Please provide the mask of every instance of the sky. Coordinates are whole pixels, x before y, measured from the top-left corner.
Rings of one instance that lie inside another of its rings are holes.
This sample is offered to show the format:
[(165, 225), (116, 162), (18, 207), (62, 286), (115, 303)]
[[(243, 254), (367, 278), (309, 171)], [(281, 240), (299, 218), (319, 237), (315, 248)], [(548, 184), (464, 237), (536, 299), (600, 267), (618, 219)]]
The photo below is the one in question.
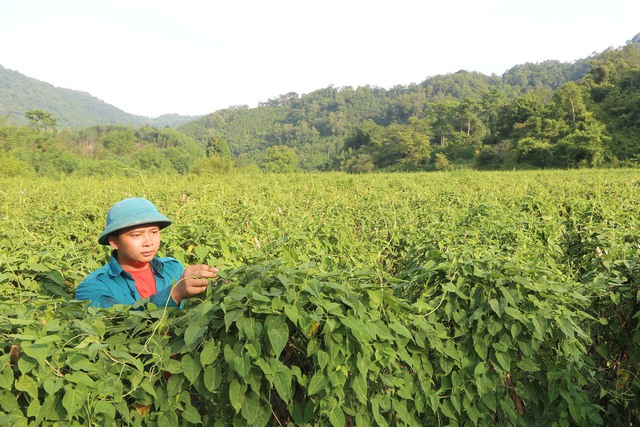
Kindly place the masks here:
[(0, 66), (56, 86), (88, 93), (131, 114), (154, 117), (166, 114), (201, 115), (232, 106), (246, 105), (250, 107), (293, 91), (301, 95), (330, 86), (338, 87), (371, 85), (384, 88), (421, 82), (432, 76), (464, 70), (500, 75), (517, 64), (550, 60), (571, 62), (612, 47), (620, 47), (640, 32), (640, 0), (477, 0), (180, 0), (0, 0)]

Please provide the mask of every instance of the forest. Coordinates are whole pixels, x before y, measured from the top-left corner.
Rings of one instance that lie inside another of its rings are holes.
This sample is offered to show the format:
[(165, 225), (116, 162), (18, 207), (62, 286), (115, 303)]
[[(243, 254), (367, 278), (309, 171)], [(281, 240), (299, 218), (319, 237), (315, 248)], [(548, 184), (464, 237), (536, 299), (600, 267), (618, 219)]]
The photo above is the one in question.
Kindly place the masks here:
[(303, 95), (291, 92), (263, 102), (255, 108), (233, 106), (190, 121), (174, 128), (151, 125), (105, 124), (78, 127), (60, 126), (54, 112), (39, 108), (25, 111), (24, 124), (0, 115), (0, 176), (128, 175), (146, 173), (189, 174), (222, 174), (249, 171), (279, 172), (302, 171), (342, 171), (350, 173), (409, 171), (441, 171), (455, 169), (501, 170), (600, 167), (636, 167), (640, 161), (640, 38), (639, 34), (623, 46), (609, 49), (573, 63), (554, 61), (516, 65), (501, 76), (462, 71), (431, 77), (420, 83), (386, 89), (371, 86), (347, 87), (328, 87)]

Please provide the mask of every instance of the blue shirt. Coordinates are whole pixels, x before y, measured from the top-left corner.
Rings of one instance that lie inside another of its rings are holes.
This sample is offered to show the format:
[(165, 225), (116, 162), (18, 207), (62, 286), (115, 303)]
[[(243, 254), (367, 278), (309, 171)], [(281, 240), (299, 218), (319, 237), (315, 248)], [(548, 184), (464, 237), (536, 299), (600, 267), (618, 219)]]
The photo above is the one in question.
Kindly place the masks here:
[[(89, 300), (93, 306), (106, 308), (118, 304), (133, 304), (142, 297), (135, 286), (135, 282), (130, 274), (123, 270), (117, 260), (115, 251), (113, 250), (109, 263), (88, 275), (78, 286), (75, 292), (75, 300)], [(171, 288), (181, 277), (186, 268), (175, 258), (168, 257), (164, 258), (154, 257), (150, 263), (156, 283), (156, 293), (149, 298), (150, 302), (159, 307), (167, 306), (176, 308), (176, 303), (170, 296)]]

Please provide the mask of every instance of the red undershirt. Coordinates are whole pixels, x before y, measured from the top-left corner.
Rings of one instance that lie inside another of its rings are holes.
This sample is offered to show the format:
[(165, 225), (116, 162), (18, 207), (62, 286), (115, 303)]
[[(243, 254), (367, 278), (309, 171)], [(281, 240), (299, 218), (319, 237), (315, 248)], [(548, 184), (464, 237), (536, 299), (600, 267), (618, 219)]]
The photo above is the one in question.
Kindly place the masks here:
[(155, 281), (152, 270), (150, 264), (147, 269), (132, 271), (126, 270), (133, 278), (135, 282), (138, 291), (142, 298), (150, 297), (156, 293), (156, 286)]

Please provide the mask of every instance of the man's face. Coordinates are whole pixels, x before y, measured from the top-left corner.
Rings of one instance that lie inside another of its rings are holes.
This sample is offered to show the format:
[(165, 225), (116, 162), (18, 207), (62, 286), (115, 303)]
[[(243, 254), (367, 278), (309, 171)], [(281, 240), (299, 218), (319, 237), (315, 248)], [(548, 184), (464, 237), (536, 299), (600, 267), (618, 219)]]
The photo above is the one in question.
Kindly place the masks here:
[(146, 224), (125, 229), (121, 231), (116, 235), (109, 236), (109, 242), (112, 247), (117, 250), (117, 257), (118, 261), (123, 268), (135, 269), (146, 268), (146, 265), (151, 261), (158, 251), (160, 243), (160, 228), (155, 224)]

